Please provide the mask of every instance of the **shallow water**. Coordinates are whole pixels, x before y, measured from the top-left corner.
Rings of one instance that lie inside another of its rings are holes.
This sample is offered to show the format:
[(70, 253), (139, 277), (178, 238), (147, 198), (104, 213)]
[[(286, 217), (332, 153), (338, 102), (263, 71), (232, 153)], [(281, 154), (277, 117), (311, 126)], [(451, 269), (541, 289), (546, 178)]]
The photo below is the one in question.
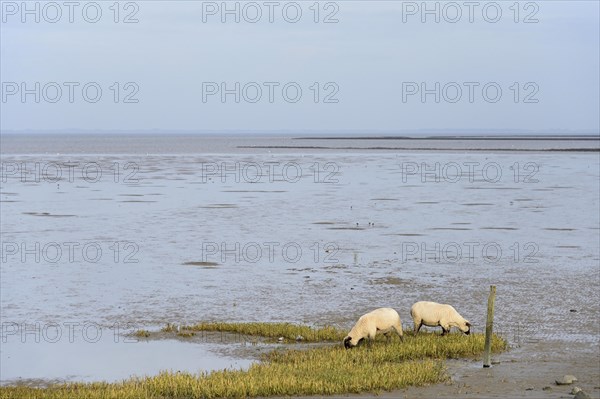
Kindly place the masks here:
[[(533, 340), (580, 341), (597, 350), (598, 330), (593, 322), (599, 318), (599, 153), (567, 152), (372, 151), (368, 150), (239, 151), (230, 145), (225, 152), (206, 138), (197, 140), (186, 154), (146, 152), (144, 146), (132, 148), (131, 154), (94, 154), (90, 151), (37, 154), (36, 145), (2, 155), (4, 179), (0, 187), (2, 244), (1, 299), (3, 334), (21, 323), (94, 323), (105, 328), (116, 325), (123, 329), (206, 320), (237, 321), (281, 321), (349, 327), (358, 316), (378, 306), (397, 308), (405, 325), (410, 326), (409, 308), (414, 301), (428, 299), (452, 304), (481, 331), (484, 327), (488, 285), (497, 284), (495, 329), (515, 343)], [(67, 378), (73, 370), (27, 366), (30, 352), (51, 347), (49, 358), (76, 346), (17, 344), (12, 338), (2, 345), (2, 381), (10, 378), (5, 372), (9, 353), (11, 377)], [(203, 367), (204, 348), (196, 348), (197, 354), (164, 356), (165, 362), (149, 362), (149, 368), (118, 370), (106, 378), (101, 360), (77, 376), (86, 380), (126, 377), (131, 370), (141, 374), (171, 367), (195, 371)], [(106, 342), (106, 355), (122, 356), (124, 346)], [(85, 142), (77, 141), (64, 147), (85, 148)], [(55, 181), (57, 165), (61, 166), (62, 180)]]
[[(38, 384), (40, 379), (56, 382), (81, 381), (86, 382), (104, 381), (115, 382), (131, 376), (143, 377), (155, 375), (162, 371), (187, 371), (195, 373), (212, 370), (247, 368), (253, 359), (234, 357), (224, 354), (218, 344), (203, 343), (199, 344), (189, 343), (173, 340), (146, 341), (115, 334), (115, 329), (90, 327), (86, 331), (73, 329), (71, 337), (68, 337), (69, 326), (60, 325), (43, 330), (42, 326), (36, 343), (35, 327), (30, 327), (29, 334), (22, 332), (7, 336), (7, 342), (2, 344), (2, 384), (30, 383)], [(58, 336), (61, 331), (65, 336)]]

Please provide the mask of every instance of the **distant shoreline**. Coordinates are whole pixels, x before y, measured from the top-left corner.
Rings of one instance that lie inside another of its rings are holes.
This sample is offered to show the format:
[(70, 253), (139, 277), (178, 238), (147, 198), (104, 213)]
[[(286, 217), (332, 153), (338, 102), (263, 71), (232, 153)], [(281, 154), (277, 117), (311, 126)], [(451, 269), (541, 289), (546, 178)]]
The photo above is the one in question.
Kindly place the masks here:
[(322, 136), (300, 137), (295, 137), (294, 140), (451, 140), (501, 140), (514, 141), (525, 140), (548, 141), (600, 141), (600, 135), (576, 135), (572, 136), (556, 135), (522, 135), (512, 136), (484, 135), (473, 136), (454, 135), (450, 136), (424, 136), (420, 137), (416, 136)]
[(173, 133), (169, 134), (84, 134), (64, 133), (60, 134), (4, 134), (0, 136), (0, 154), (189, 154), (234, 154), (238, 153), (295, 152), (307, 153), (340, 152), (461, 152), (543, 153), (554, 152), (585, 153), (600, 153), (600, 136), (592, 135), (579, 135), (568, 137), (560, 135), (512, 136), (485, 136), (481, 135), (465, 136), (461, 135), (447, 136), (430, 135), (421, 137), (395, 136), (319, 136), (311, 137), (299, 135), (273, 136), (262, 136), (251, 134), (241, 135), (209, 135)]
[(522, 152), (600, 152), (600, 148), (566, 148), (562, 149), (558, 148), (538, 149), (514, 148), (513, 149), (507, 148), (446, 148), (424, 147), (417, 147), (413, 148), (409, 147), (344, 147), (319, 146), (237, 146), (237, 148), (244, 149), (296, 149), (319, 150), (380, 150), (403, 151), (485, 151)]

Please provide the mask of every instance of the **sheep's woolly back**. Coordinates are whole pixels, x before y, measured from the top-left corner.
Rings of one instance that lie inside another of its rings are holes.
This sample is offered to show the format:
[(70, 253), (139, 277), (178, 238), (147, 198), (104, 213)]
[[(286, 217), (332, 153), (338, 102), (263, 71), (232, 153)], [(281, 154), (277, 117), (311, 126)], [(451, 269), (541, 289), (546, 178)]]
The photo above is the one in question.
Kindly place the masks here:
[(411, 316), (416, 324), (421, 322), (425, 325), (430, 326), (436, 326), (441, 325), (445, 328), (449, 326), (454, 326), (463, 330), (467, 327), (468, 321), (461, 316), (451, 305), (425, 301), (421, 301), (414, 304), (411, 308)]
[(358, 344), (358, 341), (363, 338), (368, 338), (373, 339), (377, 333), (377, 331), (384, 333), (396, 328), (399, 335), (402, 336), (402, 330), (400, 316), (393, 308), (379, 308), (360, 317), (357, 322), (348, 334), (351, 339), (351, 343), (353, 346)]

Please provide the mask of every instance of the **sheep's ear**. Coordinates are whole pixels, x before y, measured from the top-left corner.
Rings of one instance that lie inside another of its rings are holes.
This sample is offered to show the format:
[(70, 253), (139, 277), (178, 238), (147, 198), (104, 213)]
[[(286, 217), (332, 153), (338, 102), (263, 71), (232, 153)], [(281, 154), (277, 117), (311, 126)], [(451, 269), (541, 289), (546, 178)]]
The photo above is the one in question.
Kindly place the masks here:
[(346, 343), (352, 339), (350, 338), (352, 337), (348, 336), (346, 337), (345, 337), (343, 342)]
[(471, 323), (467, 321), (465, 322), (467, 323), (465, 323), (467, 327), (471, 327)]

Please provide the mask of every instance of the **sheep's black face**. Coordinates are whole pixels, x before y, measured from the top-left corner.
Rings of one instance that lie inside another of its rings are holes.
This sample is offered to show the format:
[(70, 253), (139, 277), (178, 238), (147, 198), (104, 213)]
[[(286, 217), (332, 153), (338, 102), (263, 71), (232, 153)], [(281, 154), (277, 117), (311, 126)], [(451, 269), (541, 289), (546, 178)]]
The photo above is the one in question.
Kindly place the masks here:
[(351, 343), (351, 336), (350, 338), (349, 336), (344, 339), (344, 347), (347, 349), (349, 349), (353, 347)]
[(466, 331), (462, 331), (467, 335), (471, 334), (470, 333), (470, 329), (471, 325), (470, 322), (467, 321), (465, 324), (466, 328)]

